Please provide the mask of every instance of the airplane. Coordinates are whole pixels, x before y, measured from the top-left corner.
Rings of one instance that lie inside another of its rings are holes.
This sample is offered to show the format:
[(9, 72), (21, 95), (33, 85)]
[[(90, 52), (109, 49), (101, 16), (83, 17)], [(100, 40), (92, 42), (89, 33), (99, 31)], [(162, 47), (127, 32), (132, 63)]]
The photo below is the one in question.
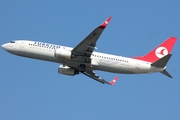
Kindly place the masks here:
[(117, 75), (113, 80), (109, 82), (105, 80), (96, 74), (95, 70), (105, 71), (108, 72), (122, 74), (137, 74), (150, 73), (159, 72), (171, 78), (173, 77), (166, 71), (166, 65), (169, 60), (172, 56), (171, 51), (177, 39), (178, 38), (172, 37), (169, 38), (150, 52), (144, 56), (134, 57), (130, 58), (126, 57), (103, 53), (93, 51), (98, 48), (96, 48), (96, 43), (102, 32), (106, 28), (112, 17), (107, 18), (101, 25), (96, 28), (83, 40), (79, 44), (73, 48), (70, 47), (53, 44), (42, 42), (26, 40), (14, 40), (8, 43), (2, 45), (2, 48), (8, 52), (15, 55), (47, 61), (63, 64), (58, 67), (58, 73), (66, 75), (73, 76), (81, 73), (101, 83), (106, 84), (113, 85), (119, 79)]

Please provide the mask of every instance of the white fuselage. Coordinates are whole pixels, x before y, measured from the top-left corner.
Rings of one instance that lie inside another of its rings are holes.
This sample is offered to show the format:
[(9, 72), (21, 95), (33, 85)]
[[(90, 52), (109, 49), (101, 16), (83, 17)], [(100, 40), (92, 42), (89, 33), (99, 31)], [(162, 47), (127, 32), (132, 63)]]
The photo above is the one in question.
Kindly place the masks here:
[[(158, 68), (151, 66), (151, 63), (149, 62), (144, 61), (131, 58), (102, 53), (98, 52), (93, 52), (91, 56), (91, 66), (86, 69), (97, 70), (99, 70), (116, 73), (130, 74), (149, 73), (156, 72), (160, 72), (164, 70), (164, 68)], [(41, 42), (30, 41), (26, 40), (16, 40), (15, 43), (7, 43), (2, 46), (5, 50), (13, 54), (26, 57), (43, 60), (60, 63), (63, 64), (67, 65), (71, 67), (74, 67), (80, 64), (79, 62), (73, 61), (73, 59), (69, 59), (59, 58), (55, 57), (55, 51), (61, 47), (63, 47), (66, 49), (71, 51), (74, 48), (52, 44), (45, 43)]]

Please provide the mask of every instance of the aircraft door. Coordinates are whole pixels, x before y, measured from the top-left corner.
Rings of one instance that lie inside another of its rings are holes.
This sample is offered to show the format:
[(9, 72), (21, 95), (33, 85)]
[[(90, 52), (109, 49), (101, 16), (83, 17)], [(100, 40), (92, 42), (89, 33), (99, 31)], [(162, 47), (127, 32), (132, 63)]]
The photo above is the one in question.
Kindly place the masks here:
[(136, 69), (140, 69), (140, 63), (138, 62), (136, 62)]
[(24, 48), (24, 42), (21, 42), (20, 45), (21, 48)]

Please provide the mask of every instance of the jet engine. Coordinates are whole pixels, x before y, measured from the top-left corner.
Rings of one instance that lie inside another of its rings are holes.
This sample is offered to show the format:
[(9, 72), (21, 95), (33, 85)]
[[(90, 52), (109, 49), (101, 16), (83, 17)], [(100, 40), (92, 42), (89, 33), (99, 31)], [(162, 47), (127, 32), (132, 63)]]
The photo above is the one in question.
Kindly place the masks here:
[(73, 68), (67, 66), (61, 65), (60, 65), (58, 69), (58, 73), (66, 75), (73, 76), (80, 73), (78, 72), (80, 71), (78, 71)]
[(71, 59), (72, 57), (72, 52), (69, 50), (64, 49), (66, 48), (60, 47), (60, 49), (56, 49), (55, 51), (55, 55), (54, 53), (55, 57), (60, 58)]

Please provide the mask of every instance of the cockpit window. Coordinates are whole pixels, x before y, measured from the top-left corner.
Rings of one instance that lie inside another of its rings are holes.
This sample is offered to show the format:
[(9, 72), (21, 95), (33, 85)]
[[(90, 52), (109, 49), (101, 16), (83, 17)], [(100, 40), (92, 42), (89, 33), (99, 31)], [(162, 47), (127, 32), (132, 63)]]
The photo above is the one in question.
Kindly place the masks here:
[(11, 41), (10, 43), (15, 43), (15, 41)]

